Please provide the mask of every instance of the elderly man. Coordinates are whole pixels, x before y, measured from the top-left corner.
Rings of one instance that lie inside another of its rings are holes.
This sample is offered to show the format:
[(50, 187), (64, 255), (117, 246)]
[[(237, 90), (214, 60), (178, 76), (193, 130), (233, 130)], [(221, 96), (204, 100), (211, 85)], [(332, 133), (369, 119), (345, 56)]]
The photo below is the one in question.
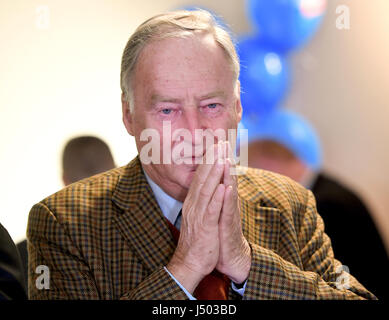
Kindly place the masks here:
[[(239, 95), (239, 61), (228, 33), (216, 25), (211, 15), (202, 11), (179, 11), (156, 16), (143, 23), (130, 38), (123, 54), (121, 76), (123, 119), (127, 132), (135, 137), (139, 155), (128, 165), (76, 183), (36, 204), (30, 212), (28, 230), (30, 262), (29, 269), (29, 297), (35, 299), (264, 299), (375, 299), (355, 278), (342, 270), (341, 263), (334, 259), (329, 238), (325, 234), (322, 220), (316, 211), (312, 193), (285, 177), (256, 169), (247, 169), (244, 175), (233, 176), (231, 169), (235, 168), (229, 144), (222, 136), (213, 133), (237, 128), (242, 112)], [(36, 286), (38, 274), (34, 271), (40, 264), (48, 267), (50, 279), (49, 285)], [(215, 144), (206, 149), (203, 142), (209, 135)], [(161, 151), (150, 160), (149, 151)], [(200, 129), (208, 133), (202, 136), (196, 134)], [(184, 149), (177, 148), (184, 142)]]

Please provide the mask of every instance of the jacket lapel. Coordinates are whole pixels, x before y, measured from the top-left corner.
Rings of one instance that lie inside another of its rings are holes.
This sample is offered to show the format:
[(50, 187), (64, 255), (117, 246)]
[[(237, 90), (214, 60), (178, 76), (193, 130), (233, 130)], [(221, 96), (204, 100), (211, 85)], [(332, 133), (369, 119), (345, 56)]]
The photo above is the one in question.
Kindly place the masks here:
[(171, 234), (167, 224), (151, 189), (145, 177), (138, 156), (127, 167), (120, 179), (113, 195), (113, 200), (121, 210), (118, 214), (113, 217), (114, 223), (122, 235), (129, 243), (136, 253), (138, 257), (145, 267), (151, 272), (168, 263), (175, 250), (175, 245)]
[[(256, 191), (253, 197), (248, 197), (247, 192), (249, 185), (244, 186), (240, 184), (239, 188), (241, 192), (239, 198), (240, 202), (241, 216), (243, 234), (250, 243), (259, 245), (273, 251), (277, 251), (279, 246), (280, 226), (280, 210), (264, 203), (261, 192)], [(241, 195), (242, 192), (246, 195)]]

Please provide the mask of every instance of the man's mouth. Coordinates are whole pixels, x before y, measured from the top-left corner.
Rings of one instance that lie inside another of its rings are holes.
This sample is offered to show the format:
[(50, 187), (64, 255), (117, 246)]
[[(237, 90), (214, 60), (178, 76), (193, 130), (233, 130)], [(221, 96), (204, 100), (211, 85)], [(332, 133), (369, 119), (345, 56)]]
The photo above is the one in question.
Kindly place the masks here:
[(203, 155), (199, 155), (201, 156), (196, 156), (182, 157), (179, 159), (181, 163), (187, 166), (195, 166), (197, 167), (198, 165), (203, 163)]

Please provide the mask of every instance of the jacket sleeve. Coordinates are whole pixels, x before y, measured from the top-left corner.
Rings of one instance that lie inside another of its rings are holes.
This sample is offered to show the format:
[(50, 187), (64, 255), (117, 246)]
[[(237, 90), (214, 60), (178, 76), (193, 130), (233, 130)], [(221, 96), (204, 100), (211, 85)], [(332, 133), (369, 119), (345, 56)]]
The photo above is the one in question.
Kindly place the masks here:
[(318, 215), (313, 194), (309, 190), (302, 222), (297, 235), (300, 249), (299, 254), (301, 258), (303, 269), (284, 259), (274, 252), (258, 245), (250, 243), (252, 250), (252, 264), (245, 292), (243, 299), (342, 299), (376, 299), (376, 297), (368, 291), (352, 276), (344, 270), (341, 263), (334, 258), (330, 239), (324, 232), (324, 224), (322, 218)]
[(29, 215), (27, 231), (29, 263), (28, 264), (28, 285), (29, 299), (41, 299), (45, 300), (50, 299), (99, 299), (99, 294), (88, 265), (85, 263), (81, 253), (72, 241), (63, 225), (59, 223), (56, 217), (44, 203), (37, 203), (31, 210)]
[(121, 300), (188, 300), (188, 297), (185, 293), (168, 273), (162, 267), (154, 272), (143, 280), (137, 287), (130, 292), (125, 294), (121, 298)]
[[(90, 299), (97, 300), (102, 298), (92, 272), (80, 251), (69, 235), (65, 226), (58, 221), (56, 217), (44, 203), (38, 203), (30, 211), (27, 231), (29, 260), (28, 270), (29, 274), (29, 299)], [(187, 299), (186, 295), (165, 270), (161, 267), (142, 280), (137, 287), (122, 296), (121, 299)], [(49, 276), (45, 278), (43, 272), (49, 270)]]

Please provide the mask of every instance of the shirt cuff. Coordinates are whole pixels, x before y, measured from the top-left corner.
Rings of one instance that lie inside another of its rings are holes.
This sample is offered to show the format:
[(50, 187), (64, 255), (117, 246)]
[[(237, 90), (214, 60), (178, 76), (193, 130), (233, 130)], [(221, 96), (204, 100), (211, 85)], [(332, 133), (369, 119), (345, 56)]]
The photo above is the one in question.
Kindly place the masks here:
[[(190, 294), (180, 283), (168, 270), (165, 266), (164, 268), (165, 270), (170, 276), (184, 292), (190, 300), (198, 300)], [(233, 290), (243, 297), (247, 283), (247, 279), (244, 283), (243, 287), (239, 288), (237, 288), (235, 284), (231, 280), (231, 286)]]
[(187, 296), (189, 299), (190, 300), (198, 300), (190, 294), (179, 282), (168, 270), (165, 266), (164, 268), (165, 270), (177, 284), (184, 292)]
[(243, 297), (247, 283), (247, 279), (244, 283), (243, 287), (239, 288), (237, 288), (235, 284), (233, 284), (235, 283), (231, 281), (231, 285), (233, 290)]

